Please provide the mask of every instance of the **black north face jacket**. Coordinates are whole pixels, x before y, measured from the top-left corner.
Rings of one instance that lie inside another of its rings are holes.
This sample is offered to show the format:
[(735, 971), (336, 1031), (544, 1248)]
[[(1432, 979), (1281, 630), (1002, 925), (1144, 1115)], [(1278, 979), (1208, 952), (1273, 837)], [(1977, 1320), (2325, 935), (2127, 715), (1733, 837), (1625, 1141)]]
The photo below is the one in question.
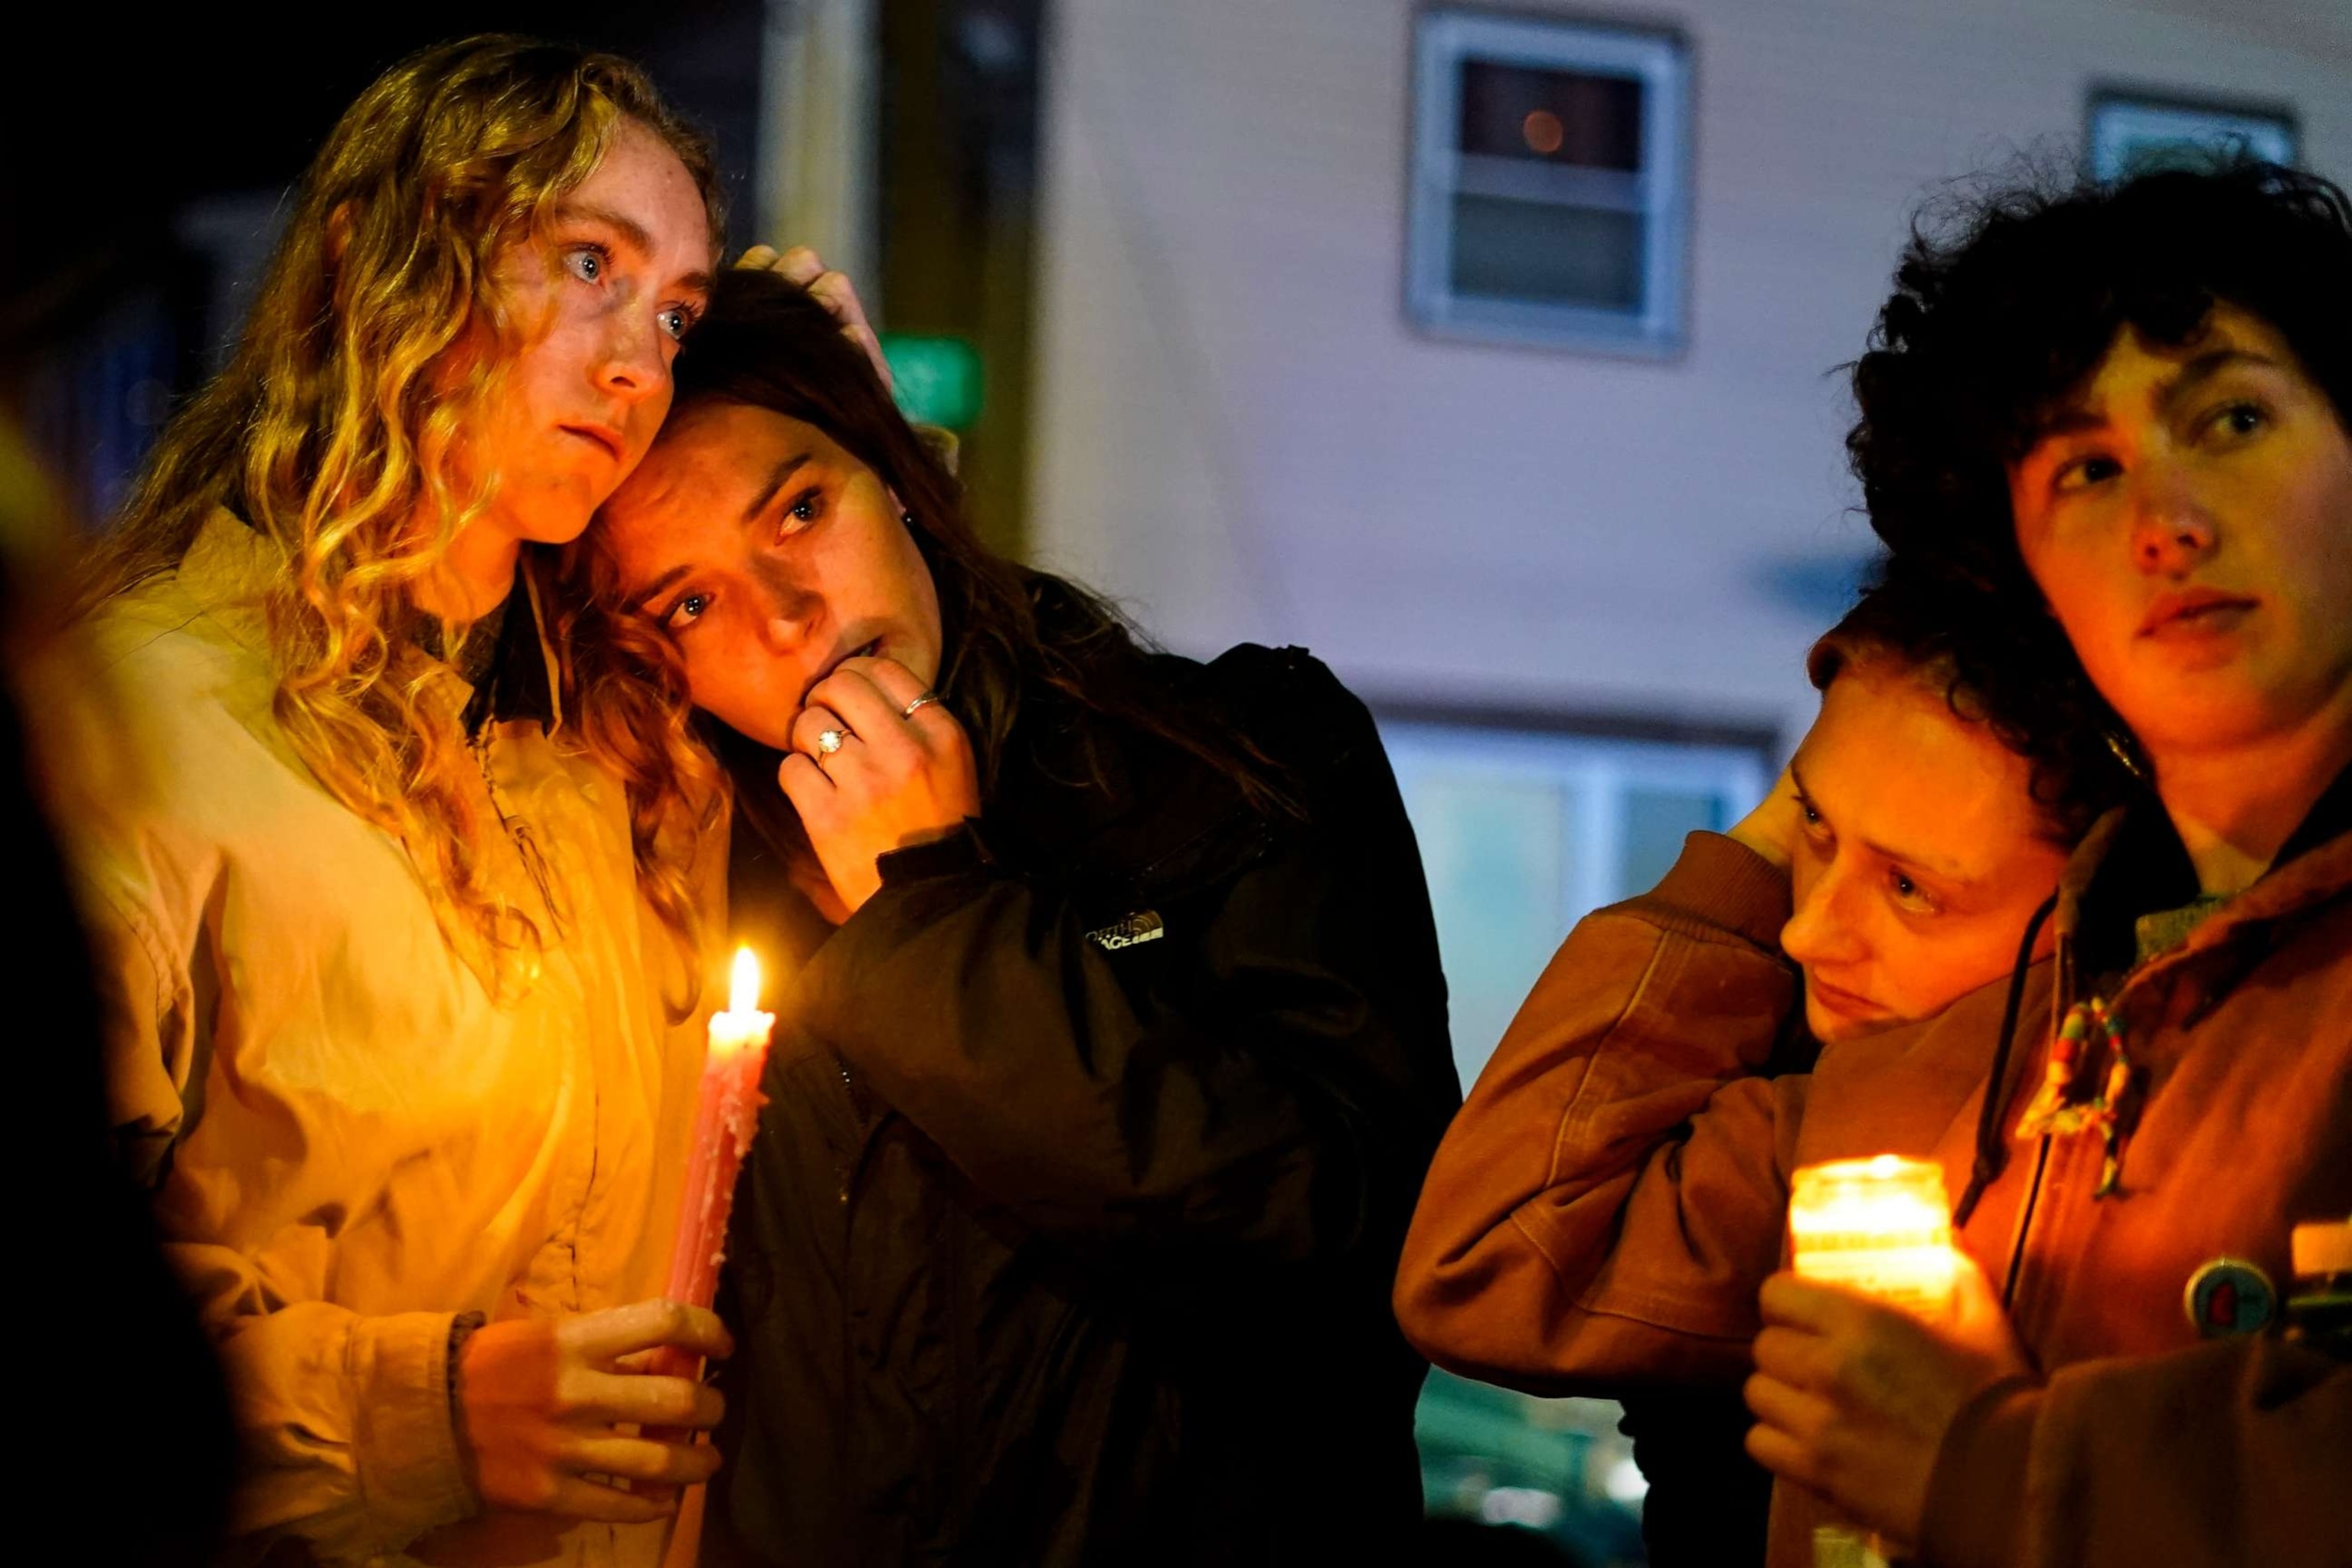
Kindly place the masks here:
[[(1242, 647), (1207, 666), (1154, 658), (1149, 678), (1177, 700), (1223, 715), (1279, 766), (1297, 817), (1255, 809), (1227, 777), (1172, 745), (1087, 719), (1108, 787), (1083, 783), (1068, 709), (1031, 702), (986, 819), (946, 843), (885, 858), (882, 892), (816, 948), (776, 1029), (761, 1131), (745, 1169), (721, 1309), (738, 1337), (705, 1535), (705, 1563), (809, 1565), (1270, 1563), (1382, 1559), (1410, 1537), (1422, 1505), (1412, 1415), (1425, 1368), (1392, 1324), (1389, 1289), (1424, 1168), (1459, 1099), (1432, 917), (1416, 847), (1376, 731), (1365, 709), (1303, 650)], [(757, 851), (737, 858), (738, 925), (774, 904), (775, 863)]]

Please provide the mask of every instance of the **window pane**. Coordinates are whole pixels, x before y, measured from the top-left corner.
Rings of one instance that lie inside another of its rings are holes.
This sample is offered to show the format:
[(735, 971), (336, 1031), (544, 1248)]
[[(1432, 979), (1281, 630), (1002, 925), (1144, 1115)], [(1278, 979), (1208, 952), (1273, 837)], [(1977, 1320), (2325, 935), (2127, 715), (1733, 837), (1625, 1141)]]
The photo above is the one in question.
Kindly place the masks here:
[(1450, 1024), (1456, 1059), (1465, 1089), (1483, 1067), (1560, 939), (1569, 851), (1565, 837), (1570, 790), (1565, 784), (1469, 774), (1423, 774), (1406, 781), (1407, 801), (1426, 872), (1449, 992)]
[(1415, 9), (1413, 153), (1404, 273), (1406, 311), (1416, 323), (1438, 335), (1664, 358), (1684, 346), (1690, 69), (1684, 39), (1669, 32), (1431, 4)]
[(1415, 1425), (1427, 1512), (1433, 1517), (1464, 1519), (1528, 1529), (1577, 1553), (1558, 1562), (1629, 1564), (1643, 1562), (1639, 1501), (1646, 1488), (1633, 1460), (1630, 1442), (1616, 1430), (1622, 1410), (1616, 1403), (1592, 1399), (1543, 1399), (1465, 1380), (1433, 1369), (1418, 1405)]
[(2108, 181), (2166, 168), (2209, 169), (2217, 159), (2245, 155), (2284, 164), (2294, 163), (2298, 150), (2295, 126), (2292, 117), (2154, 102), (2102, 95), (2093, 100), (2091, 121), (2091, 162), (2095, 177)]
[(1457, 194), (1452, 203), (1454, 226), (1449, 285), (1456, 294), (1632, 311), (1640, 311), (1643, 302), (1643, 219), (1637, 214)]
[(1624, 793), (1620, 887), (1626, 897), (1636, 895), (1655, 887), (1679, 857), (1685, 836), (1695, 830), (1719, 831), (1725, 826), (1723, 803), (1717, 794), (1633, 787)]
[(1642, 168), (1643, 82), (1633, 78), (1565, 71), (1472, 59), (1462, 63), (1460, 151), (1467, 153), (1514, 157), (1630, 172)]

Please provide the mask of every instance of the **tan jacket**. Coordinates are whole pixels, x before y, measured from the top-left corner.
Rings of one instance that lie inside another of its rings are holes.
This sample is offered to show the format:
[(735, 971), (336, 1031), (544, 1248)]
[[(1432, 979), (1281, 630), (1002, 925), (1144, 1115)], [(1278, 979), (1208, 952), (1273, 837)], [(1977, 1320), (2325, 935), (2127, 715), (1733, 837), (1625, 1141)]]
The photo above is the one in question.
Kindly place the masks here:
[[(2352, 834), (2284, 866), (2124, 983), (2116, 996), (2150, 1085), (2115, 1196), (2094, 1199), (2103, 1160), (2095, 1135), (2018, 1144), (1959, 1237), (1999, 1288), (2015, 1271), (2010, 1315), (2044, 1382), (1991, 1391), (1964, 1412), (1938, 1458), (1927, 1518), (1926, 1560), (1966, 1568), (2352, 1563), (2352, 1366), (2268, 1337), (2201, 1342), (2182, 1305), (2190, 1275), (2217, 1257), (2248, 1260), (2286, 1289), (2292, 1225), (2352, 1212)], [(1927, 1022), (1824, 1049), (1811, 1076), (1756, 1077), (1796, 999), (1797, 973), (1777, 950), (1790, 905), (1786, 878), (1726, 837), (1698, 834), (1657, 890), (1580, 921), (1528, 999), (1440, 1148), (1404, 1251), (1394, 1302), (1409, 1339), (1443, 1366), (1542, 1393), (1591, 1392), (1745, 1371), (1761, 1281), (1780, 1264), (1789, 1173), (1803, 1163), (1892, 1152), (1939, 1159), (1955, 1196), (1965, 1188), (2005, 990), (1989, 986)], [(2029, 973), (2005, 1129), (2039, 1079), (2052, 989), (2048, 963)], [(1784, 1568), (1811, 1563), (1809, 1510), (1793, 1488), (1776, 1496), (1770, 1563)]]
[[(196, 1292), (226, 1367), (249, 1463), (232, 1526), (255, 1553), (290, 1534), (322, 1562), (397, 1561), (418, 1536), (472, 1511), (454, 1436), (446, 1360), (454, 1314), (478, 1310), (496, 1319), (591, 1310), (660, 1293), (701, 1054), (699, 1026), (668, 1026), (658, 988), (680, 971), (675, 949), (635, 889), (622, 789), (534, 721), (491, 721), (484, 754), (499, 808), (529, 829), (559, 908), (551, 912), (510, 838), (491, 846), (509, 892), (551, 935), (540, 974), (525, 996), (500, 1006), (444, 942), (426, 896), (398, 844), (333, 800), (298, 760), (270, 714), (274, 677), (261, 640), (257, 594), (284, 563), (274, 546), (224, 511), (205, 526), (180, 566), (106, 605), (86, 631), (118, 694), (112, 720), (136, 787), (96, 791), (68, 821), (110, 1006), (110, 1081), (121, 1130), (148, 1142), (165, 1241)], [(590, 1563), (654, 1560), (662, 1531), (576, 1527), (538, 1560)]]

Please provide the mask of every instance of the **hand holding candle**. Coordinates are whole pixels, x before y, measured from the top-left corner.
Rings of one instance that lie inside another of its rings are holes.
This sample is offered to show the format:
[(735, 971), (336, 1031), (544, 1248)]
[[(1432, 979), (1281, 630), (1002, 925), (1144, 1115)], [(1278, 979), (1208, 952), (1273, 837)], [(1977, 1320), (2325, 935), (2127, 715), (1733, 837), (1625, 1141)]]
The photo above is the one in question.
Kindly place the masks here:
[(1885, 1156), (1801, 1169), (1793, 1182), (1790, 1218), (1794, 1270), (1767, 1281), (1759, 1302), (1766, 1326), (1755, 1343), (1756, 1372), (1745, 1392), (1759, 1424), (1748, 1436), (1749, 1453), (1776, 1474), (1825, 1495), (1863, 1529), (1830, 1529), (1816, 1535), (1816, 1563), (1863, 1564), (1916, 1541), (1936, 1454), (1958, 1409), (1993, 1382), (2030, 1372), (1994, 1293), (1973, 1262), (1954, 1249), (1940, 1170), (1933, 1164)]

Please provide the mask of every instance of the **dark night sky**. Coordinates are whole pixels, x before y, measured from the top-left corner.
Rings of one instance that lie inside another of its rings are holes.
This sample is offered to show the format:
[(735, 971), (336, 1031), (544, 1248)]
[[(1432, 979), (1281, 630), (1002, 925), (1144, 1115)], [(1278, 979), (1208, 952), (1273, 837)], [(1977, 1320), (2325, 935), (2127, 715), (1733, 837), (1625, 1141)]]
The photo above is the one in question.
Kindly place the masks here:
[(761, 15), (760, 0), (643, 0), (634, 4), (370, 4), (365, 0), (332, 0), (300, 10), (226, 6), (122, 7), (94, 4), (45, 5), (37, 21), (9, 26), (9, 80), (0, 105), (0, 294), (16, 318), (30, 308), (71, 310), (76, 296), (101, 297), (144, 269), (168, 266), (172, 217), (187, 201), (210, 194), (280, 188), (291, 183), (343, 107), (384, 67), (422, 44), (480, 31), (516, 30), (614, 48), (646, 63), (671, 99), (717, 136), (738, 211), (745, 205), (756, 121)]

